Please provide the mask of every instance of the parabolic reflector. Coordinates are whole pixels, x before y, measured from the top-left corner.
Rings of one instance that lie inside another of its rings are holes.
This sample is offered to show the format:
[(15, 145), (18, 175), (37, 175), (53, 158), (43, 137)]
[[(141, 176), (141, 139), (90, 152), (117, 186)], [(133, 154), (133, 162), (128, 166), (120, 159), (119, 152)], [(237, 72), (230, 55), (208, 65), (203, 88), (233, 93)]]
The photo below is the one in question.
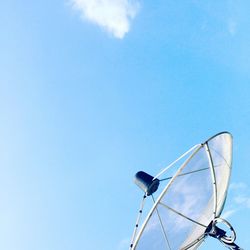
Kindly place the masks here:
[(168, 170), (162, 171), (156, 176), (165, 186), (163, 190), (154, 202), (154, 205), (146, 218), (139, 231), (135, 236), (130, 249), (135, 250), (174, 250), (197, 249), (206, 236), (205, 232), (211, 221), (220, 216), (224, 206), (230, 177), (232, 158), (232, 137), (230, 133), (226, 132), (222, 132), (212, 137), (204, 143), (199, 144), (192, 148), (185, 160), (178, 168), (175, 174), (169, 178), (165, 178)]

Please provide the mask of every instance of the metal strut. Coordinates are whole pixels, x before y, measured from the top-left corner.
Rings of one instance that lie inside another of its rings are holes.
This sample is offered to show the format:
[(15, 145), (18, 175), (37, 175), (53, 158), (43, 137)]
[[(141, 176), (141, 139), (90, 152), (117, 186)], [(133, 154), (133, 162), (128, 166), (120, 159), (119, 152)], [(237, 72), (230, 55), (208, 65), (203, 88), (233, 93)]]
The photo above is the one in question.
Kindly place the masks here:
[(129, 248), (130, 250), (132, 249), (134, 245), (135, 237), (136, 237), (139, 224), (142, 214), (145, 202), (146, 196), (147, 198), (146, 192), (143, 196), (140, 206), (140, 207), (136, 221), (135, 227), (133, 233), (131, 240), (131, 243)]
[[(236, 234), (233, 228), (229, 222), (224, 219), (220, 218), (215, 218), (209, 225), (206, 230), (205, 233), (205, 235), (207, 235), (217, 239), (226, 247), (231, 250), (244, 250), (238, 246), (235, 242), (236, 238)], [(227, 232), (217, 226), (217, 223), (222, 223), (227, 226), (230, 230), (232, 235), (230, 236), (229, 236), (226, 234)]]

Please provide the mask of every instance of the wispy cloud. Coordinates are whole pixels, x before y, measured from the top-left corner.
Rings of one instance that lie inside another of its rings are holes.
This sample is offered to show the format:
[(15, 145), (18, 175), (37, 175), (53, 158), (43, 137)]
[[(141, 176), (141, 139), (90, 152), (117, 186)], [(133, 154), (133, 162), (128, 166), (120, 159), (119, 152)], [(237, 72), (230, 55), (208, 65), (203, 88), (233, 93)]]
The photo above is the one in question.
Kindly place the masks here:
[(242, 182), (237, 182), (239, 183), (232, 183), (229, 187), (230, 190), (238, 190), (247, 189), (247, 184)]
[(228, 219), (230, 217), (236, 212), (237, 212), (237, 209), (230, 209), (232, 210), (228, 210), (224, 212), (223, 212), (222, 216), (224, 219)]
[(228, 21), (228, 30), (229, 32), (232, 36), (236, 34), (237, 30), (237, 25), (236, 21), (235, 21), (231, 19), (231, 20)]
[(228, 210), (225, 210), (222, 215), (223, 218), (227, 219), (242, 209), (250, 209), (250, 194), (249, 189), (247, 184), (242, 182), (237, 182), (239, 183), (232, 183), (229, 188), (230, 193), (232, 193), (231, 203)]
[(243, 182), (235, 182), (233, 183), (229, 186), (230, 191), (231, 190), (241, 190), (239, 189), (243, 190), (241, 189), (247, 189), (247, 184)]
[(130, 30), (130, 25), (132, 20), (138, 12), (139, 8), (139, 0), (70, 0), (73, 5), (73, 7), (81, 12), (81, 16), (84, 20), (88, 20), (98, 25), (114, 35), (117, 38), (122, 39), (126, 33)]
[(242, 194), (244, 195), (239, 195), (235, 197), (234, 201), (238, 204), (246, 208), (250, 208), (250, 196), (248, 196), (245, 194), (246, 195)]
[(130, 244), (130, 239), (129, 238), (125, 238), (121, 240), (118, 244), (118, 248), (116, 249), (121, 250), (125, 250), (126, 249), (127, 250)]

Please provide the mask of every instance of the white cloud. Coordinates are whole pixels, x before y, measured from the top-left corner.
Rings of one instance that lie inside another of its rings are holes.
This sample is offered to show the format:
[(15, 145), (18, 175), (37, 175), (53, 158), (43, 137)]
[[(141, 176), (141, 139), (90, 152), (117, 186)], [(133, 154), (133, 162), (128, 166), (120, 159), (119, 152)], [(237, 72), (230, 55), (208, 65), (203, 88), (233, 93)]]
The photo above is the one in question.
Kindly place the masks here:
[(243, 209), (248, 207), (246, 205), (246, 200), (242, 201), (241, 196), (239, 196), (239, 193), (246, 193), (248, 188), (247, 184), (243, 182), (233, 182), (235, 183), (231, 183), (229, 187), (229, 192), (232, 197), (230, 201), (231, 201), (228, 209), (222, 212), (222, 218), (227, 219), (229, 219), (233, 214), (238, 213), (243, 207)]
[(233, 183), (228, 187), (232, 190), (238, 190), (247, 189), (247, 184), (242, 182), (237, 182), (239, 183)]
[(118, 250), (125, 250), (126, 249), (127, 250), (130, 244), (130, 239), (129, 238), (125, 238), (121, 240), (118, 245)]
[(238, 182), (236, 183), (232, 183), (229, 187), (230, 190), (229, 191), (231, 197), (230, 200), (228, 209), (225, 210), (222, 214), (222, 218), (227, 219), (229, 219), (232, 215), (240, 212), (241, 210), (250, 209), (250, 200), (249, 189), (247, 184), (243, 182)]
[(222, 216), (225, 220), (226, 219), (230, 218), (236, 211), (237, 213), (237, 209), (230, 209), (232, 210), (228, 210), (224, 212), (223, 212)]
[(246, 208), (250, 208), (250, 197), (249, 197), (245, 195), (240, 195), (236, 197), (235, 197), (234, 201), (238, 204), (241, 205)]
[(106, 30), (111, 33), (117, 38), (122, 39), (127, 32), (129, 31), (130, 27), (131, 20), (135, 17), (138, 11), (139, 7), (139, 0), (70, 0), (72, 3), (74, 8), (78, 9), (81, 13), (82, 18), (90, 21), (100, 26)]
[(236, 34), (237, 30), (237, 23), (233, 20), (229, 20), (228, 23), (228, 30), (229, 32), (232, 36)]
[(247, 184), (243, 182), (240, 182), (236, 183), (232, 183), (229, 188), (230, 188), (230, 192), (232, 192), (232, 205), (236, 208), (233, 210), (237, 211), (240, 209), (250, 209), (250, 195), (249, 188)]

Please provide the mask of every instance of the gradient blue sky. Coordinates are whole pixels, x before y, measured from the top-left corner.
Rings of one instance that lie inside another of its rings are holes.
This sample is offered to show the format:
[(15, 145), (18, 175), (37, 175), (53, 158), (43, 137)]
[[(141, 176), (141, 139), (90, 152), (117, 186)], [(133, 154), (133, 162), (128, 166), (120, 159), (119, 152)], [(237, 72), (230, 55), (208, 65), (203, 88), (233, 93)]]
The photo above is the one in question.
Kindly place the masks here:
[[(233, 170), (228, 199), (225, 209), (238, 234), (237, 242), (245, 249), (250, 249), (249, 223), (250, 219), (250, 176), (249, 172), (250, 130), (250, 34), (249, 1), (240, 0), (204, 1), (191, 0), (187, 1), (133, 1), (121, 3), (110, 17), (107, 13), (116, 1), (106, 0), (105, 12), (96, 0), (54, 1), (24, 1), (8, 0), (0, 3), (0, 179), (0, 250), (70, 250), (74, 249), (95, 250), (123, 250), (128, 248), (142, 192), (133, 184), (133, 174), (142, 169), (155, 174), (194, 144), (201, 142), (217, 132), (228, 130), (234, 135), (234, 153)], [(216, 241), (209, 240), (200, 249), (224, 249)], [(96, 3), (89, 11), (87, 2)], [(117, 15), (121, 25), (116, 26)]]

